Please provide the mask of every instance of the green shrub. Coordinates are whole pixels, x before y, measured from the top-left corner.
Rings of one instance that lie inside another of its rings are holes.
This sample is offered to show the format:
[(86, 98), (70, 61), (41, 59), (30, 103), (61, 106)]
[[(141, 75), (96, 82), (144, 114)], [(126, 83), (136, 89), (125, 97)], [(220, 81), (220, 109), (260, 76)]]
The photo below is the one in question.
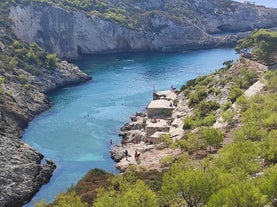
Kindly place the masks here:
[(17, 66), (18, 62), (16, 58), (14, 57), (10, 59), (12, 60), (9, 61), (9, 66), (13, 68), (15, 68)]
[(116, 11), (114, 11), (108, 10), (104, 15), (106, 19), (114, 20), (115, 21), (123, 24), (127, 23), (127, 19), (126, 16), (120, 13), (121, 11), (122, 10)]
[(220, 106), (216, 101), (208, 101), (208, 102), (204, 100), (197, 106), (197, 108), (199, 112), (201, 117), (207, 116), (207, 115), (213, 111), (217, 110)]
[(169, 155), (159, 160), (159, 164), (160, 163), (162, 167), (164, 167), (168, 166), (173, 163), (174, 159), (173, 155)]
[(187, 130), (195, 128), (195, 119), (194, 121), (193, 117), (188, 117), (186, 118), (185, 118), (183, 126), (183, 130)]
[(198, 103), (199, 103), (199, 99), (196, 93), (195, 92), (191, 92), (189, 95), (189, 100), (188, 104), (189, 106), (193, 106)]
[(192, 80), (188, 80), (186, 84), (181, 87), (180, 90), (182, 91), (191, 87), (194, 87), (197, 83), (196, 84), (196, 79), (190, 79)]
[(248, 107), (248, 101), (246, 97), (245, 96), (241, 96), (237, 98), (236, 101), (237, 103), (240, 107), (242, 112), (246, 111)]
[(49, 69), (53, 69), (57, 67), (57, 65), (56, 65), (59, 59), (58, 58), (56, 54), (48, 54), (46, 57), (46, 68)]
[(215, 123), (216, 119), (216, 116), (214, 114), (210, 114), (201, 120), (200, 121), (199, 126), (211, 126)]
[(82, 202), (80, 197), (74, 192), (69, 192), (65, 193), (62, 193), (58, 195), (54, 203), (53, 207), (66, 207), (70, 206), (79, 207), (88, 207), (88, 204), (84, 202)]
[(222, 107), (222, 110), (225, 111), (231, 107), (232, 106), (232, 102), (231, 101), (227, 101)]
[(25, 75), (23, 74), (21, 74), (18, 76), (20, 83), (25, 84), (27, 81), (27, 79)]
[(239, 97), (243, 94), (243, 91), (239, 88), (232, 88), (230, 92), (229, 99), (233, 104), (237, 99)]
[(31, 88), (31, 84), (27, 83), (28, 84), (24, 84), (24, 88), (26, 89), (30, 89)]
[(207, 93), (207, 88), (204, 86), (197, 86), (194, 91), (189, 94), (189, 100), (188, 104), (189, 106), (193, 106), (197, 104), (201, 101), (206, 98), (208, 94)]

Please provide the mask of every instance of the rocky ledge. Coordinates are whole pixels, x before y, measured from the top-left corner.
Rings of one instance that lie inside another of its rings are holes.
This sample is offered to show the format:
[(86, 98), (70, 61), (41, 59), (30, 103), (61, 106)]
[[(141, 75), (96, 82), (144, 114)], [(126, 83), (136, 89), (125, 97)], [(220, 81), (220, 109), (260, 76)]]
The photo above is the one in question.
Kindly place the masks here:
[(0, 165), (1, 169), (0, 174), (0, 181), (1, 185), (0, 189), (0, 207), (17, 207), (21, 205), (31, 198), (38, 190), (42, 184), (47, 183), (52, 175), (52, 173), (56, 167), (54, 163), (47, 159), (45, 164), (42, 164), (41, 161), (43, 159), (43, 155), (39, 153), (27, 145), (17, 138), (13, 139), (7, 138), (0, 135), (0, 149), (1, 147), (0, 156)]
[[(18, 138), (22, 137), (24, 128), (26, 128), (28, 124), (36, 115), (49, 108), (51, 104), (47, 97), (46, 93), (67, 85), (75, 84), (92, 79), (84, 73), (76, 66), (65, 61), (63, 61), (57, 64), (57, 68), (52, 70), (42, 69), (35, 75), (29, 73), (20, 69), (16, 69), (9, 71), (0, 70), (0, 74), (4, 79), (2, 86), (4, 93), (0, 95), (0, 207), (17, 207), (22, 205), (30, 200), (43, 184), (47, 183), (50, 179), (55, 168), (54, 162), (47, 159), (43, 159), (43, 155), (24, 143)], [(21, 82), (15, 77), (21, 74)]]
[[(111, 147), (110, 154), (112, 159), (117, 162), (116, 167), (122, 172), (128, 170), (129, 166), (134, 166), (138, 167), (137, 170), (161, 170), (169, 166), (162, 166), (160, 162), (163, 158), (170, 156), (174, 157), (181, 153), (180, 149), (171, 150), (162, 140), (161, 136), (170, 134), (172, 139), (177, 139), (183, 137), (183, 117), (189, 114), (191, 110), (188, 106), (186, 97), (182, 93), (178, 95), (173, 91), (162, 91), (154, 93), (156, 96), (152, 102), (148, 106), (146, 112), (138, 113), (131, 117), (131, 122), (125, 124), (121, 129), (119, 134), (122, 138), (121, 143)], [(128, 150), (128, 155), (126, 158), (124, 151)], [(136, 150), (139, 155), (138, 157), (135, 156)], [(178, 104), (173, 100), (178, 100)]]

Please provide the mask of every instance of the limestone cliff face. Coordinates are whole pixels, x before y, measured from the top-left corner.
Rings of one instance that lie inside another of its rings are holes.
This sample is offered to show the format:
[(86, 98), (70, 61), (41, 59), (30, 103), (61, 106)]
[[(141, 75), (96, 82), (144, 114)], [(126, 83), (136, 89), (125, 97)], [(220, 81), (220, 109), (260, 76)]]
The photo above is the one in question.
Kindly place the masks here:
[[(180, 37), (185, 35), (183, 29), (173, 35), (176, 37), (168, 40), (166, 44), (156, 33), (147, 31), (135, 31), (111, 22), (103, 20), (96, 16), (86, 16), (85, 14), (77, 12), (70, 12), (60, 8), (48, 5), (50, 6), (31, 6), (21, 7), (19, 6), (11, 8), (11, 12), (10, 15), (15, 24), (15, 30), (18, 37), (29, 42), (36, 42), (41, 46), (51, 52), (56, 52), (59, 56), (67, 58), (74, 58), (79, 56), (79, 54), (87, 54), (111, 52), (128, 51), (153, 50), (163, 50), (174, 45), (176, 46), (181, 43)], [(173, 22), (160, 20), (161, 17), (155, 17), (157, 18), (152, 20), (156, 27), (161, 27), (165, 25), (166, 29), (163, 33), (169, 36), (171, 36), (172, 27), (174, 27)], [(182, 44), (189, 44), (190, 40), (188, 39)], [(195, 33), (199, 36), (203, 36), (200, 31)]]
[(50, 103), (46, 95), (46, 93), (66, 85), (82, 82), (91, 79), (87, 75), (80, 71), (78, 67), (65, 61), (58, 63), (58, 67), (54, 70), (41, 69), (41, 75), (32, 75), (22, 69), (19, 74), (23, 74), (28, 80), (24, 80), (30, 84), (30, 88), (24, 88), (22, 83), (14, 81), (17, 74), (10, 73), (7, 71), (2, 71), (5, 73), (0, 73), (1, 77), (5, 77), (5, 82), (3, 85), (3, 89), (7, 92), (0, 97), (0, 118), (1, 122), (0, 129), (1, 134), (7, 136), (12, 136), (21, 137), (23, 129), (27, 127), (28, 123), (37, 115), (46, 109), (50, 107)]
[(273, 9), (267, 8), (263, 6), (257, 6), (249, 4), (243, 4), (236, 2), (232, 2), (229, 7), (223, 9), (219, 9), (221, 8), (215, 6), (215, 0), (211, 1), (198, 1), (197, 7), (198, 7), (202, 17), (202, 22), (205, 26), (207, 32), (210, 33), (227, 32), (250, 31), (260, 28), (266, 28), (275, 27), (277, 23), (277, 9)]
[(194, 17), (190, 19), (183, 14), (182, 20), (178, 20), (178, 17), (169, 16), (166, 12), (152, 12), (167, 6), (161, 1), (148, 0), (145, 2), (134, 2), (134, 7), (140, 12), (147, 10), (152, 15), (146, 15), (140, 22), (141, 26), (135, 30), (118, 23), (106, 20), (94, 15), (89, 15), (75, 11), (69, 11), (46, 3), (42, 4), (22, 5), (10, 8), (10, 17), (14, 23), (14, 29), (18, 37), (30, 43), (35, 42), (50, 52), (56, 52), (60, 57), (67, 58), (76, 58), (83, 54), (108, 53), (126, 51), (175, 51), (183, 49), (189, 49), (213, 47), (234, 44), (237, 37), (227, 38), (213, 37), (207, 33), (234, 32), (252, 30), (256, 28), (277, 26), (277, 14), (276, 10), (263, 7), (257, 7), (250, 5), (246, 5), (234, 2), (225, 7), (215, 2), (215, 0), (204, 1), (200, 0), (193, 0), (188, 9), (193, 13)]

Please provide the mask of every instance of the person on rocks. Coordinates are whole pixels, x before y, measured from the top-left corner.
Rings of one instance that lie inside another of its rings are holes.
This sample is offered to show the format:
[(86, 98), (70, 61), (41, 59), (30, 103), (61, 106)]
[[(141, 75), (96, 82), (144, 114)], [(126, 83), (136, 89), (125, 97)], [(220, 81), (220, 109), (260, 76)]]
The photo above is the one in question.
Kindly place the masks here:
[(121, 140), (121, 144), (123, 146), (121, 147), (126, 146), (126, 141), (125, 140)]
[(128, 162), (128, 152), (126, 148), (124, 151), (123, 151), (126, 159)]
[(138, 161), (140, 154), (137, 149), (136, 151), (135, 149), (135, 155), (134, 156), (136, 161)]

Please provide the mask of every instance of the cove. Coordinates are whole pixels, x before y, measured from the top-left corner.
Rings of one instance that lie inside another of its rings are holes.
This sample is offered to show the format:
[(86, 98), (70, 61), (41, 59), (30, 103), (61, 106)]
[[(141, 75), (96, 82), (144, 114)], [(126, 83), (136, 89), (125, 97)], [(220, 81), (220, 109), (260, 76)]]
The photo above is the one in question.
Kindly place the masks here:
[(44, 199), (48, 202), (52, 201), (58, 193), (65, 191), (73, 184), (75, 184), (89, 170), (93, 168), (100, 168), (113, 173), (118, 173), (114, 166), (116, 164), (109, 158), (110, 138), (112, 138), (114, 143), (119, 143), (120, 138), (118, 136), (119, 130), (122, 125), (130, 120), (130, 116), (140, 111), (144, 111), (146, 107), (152, 98), (152, 92), (154, 88), (157, 90), (168, 90), (172, 84), (179, 89), (187, 80), (195, 78), (196, 76), (208, 74), (222, 67), (222, 63), (227, 60), (236, 60), (238, 56), (233, 49), (213, 49), (207, 50), (190, 51), (181, 53), (131, 53), (107, 55), (100, 55), (87, 57), (75, 62), (83, 71), (93, 77), (93, 80), (77, 86), (63, 88), (56, 92), (49, 95), (51, 101), (53, 105), (49, 110), (41, 114), (33, 120), (25, 131), (22, 139), (57, 164), (57, 168), (49, 183), (43, 186), (30, 203), (24, 206), (29, 207), (34, 206), (34, 202)]

